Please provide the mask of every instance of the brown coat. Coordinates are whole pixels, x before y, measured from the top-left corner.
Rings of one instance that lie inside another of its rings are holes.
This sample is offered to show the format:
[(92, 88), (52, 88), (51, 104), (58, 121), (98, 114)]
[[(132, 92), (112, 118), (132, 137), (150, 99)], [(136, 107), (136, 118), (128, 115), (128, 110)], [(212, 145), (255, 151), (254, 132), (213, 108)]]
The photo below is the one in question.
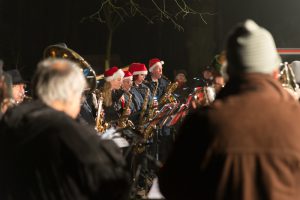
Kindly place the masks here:
[(167, 199), (204, 199), (211, 200), (215, 199), (246, 200), (268, 199), (273, 200), (293, 200), (300, 199), (300, 106), (281, 86), (277, 81), (273, 80), (271, 76), (259, 74), (250, 74), (241, 78), (230, 81), (221, 92), (211, 108), (199, 111), (187, 117), (181, 129), (172, 154), (164, 166), (159, 176), (160, 189)]

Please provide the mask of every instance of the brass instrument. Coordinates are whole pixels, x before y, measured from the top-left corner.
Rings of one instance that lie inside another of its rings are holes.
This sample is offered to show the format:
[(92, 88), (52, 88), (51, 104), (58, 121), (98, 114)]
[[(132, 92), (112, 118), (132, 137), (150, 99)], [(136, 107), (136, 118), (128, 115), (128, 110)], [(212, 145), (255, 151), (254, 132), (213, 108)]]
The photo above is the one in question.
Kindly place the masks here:
[(153, 104), (154, 104), (155, 97), (156, 98), (158, 87), (158, 82), (154, 83), (156, 84), (154, 89), (152, 93), (152, 98), (149, 104), (150, 108), (149, 109), (147, 118), (146, 122), (147, 122), (153, 119), (153, 117), (154, 117), (157, 110), (157, 106), (156, 108)]
[(52, 57), (53, 58), (61, 58), (68, 59), (75, 62), (75, 63), (79, 64), (86, 78), (88, 86), (88, 88), (86, 88), (87, 91), (92, 92), (96, 89), (97, 84), (96, 79), (96, 74), (95, 72), (88, 62), (83, 59), (80, 55), (71, 49), (69, 48), (64, 44), (54, 44), (56, 45), (51, 45), (45, 48), (44, 52), (43, 54), (44, 58)]
[(155, 123), (152, 122), (153, 119), (157, 111), (157, 107), (154, 107), (153, 102), (154, 104), (154, 99), (157, 93), (158, 87), (158, 82), (157, 82), (154, 89), (152, 94), (153, 96), (151, 100), (150, 107), (147, 118), (146, 122), (149, 122), (148, 126), (143, 130), (143, 136), (144, 140), (148, 140), (149, 139), (153, 136), (153, 132), (155, 127)]
[(150, 90), (151, 89), (147, 88), (146, 94), (144, 99), (142, 107), (139, 118), (139, 125), (142, 126), (143, 126), (145, 122), (145, 118), (144, 117), (146, 112), (149, 99), (150, 91)]
[(295, 91), (300, 88), (299, 87), (296, 81), (295, 75), (290, 65), (286, 62), (285, 61), (282, 65), (282, 69), (280, 70), (279, 79), (279, 80), (284, 88), (290, 89), (294, 91)]
[[(147, 108), (148, 102), (149, 100), (150, 90), (151, 89), (147, 88), (145, 97), (143, 103), (139, 118), (139, 130), (142, 134), (143, 133), (144, 127), (146, 120), (145, 115)], [(145, 149), (145, 147), (143, 143), (146, 142), (143, 137), (141, 142), (139, 142), (133, 146), (133, 152), (137, 153), (138, 154), (142, 153)]]
[(295, 75), (290, 65), (286, 62), (285, 61), (282, 65), (281, 63), (281, 69), (279, 75), (279, 80), (284, 89), (290, 93), (296, 101), (300, 99), (299, 91), (299, 87), (296, 81)]
[[(134, 148), (134, 152), (139, 153), (143, 153), (141, 152), (145, 151), (145, 145), (142, 143), (145, 143), (153, 134), (153, 130), (155, 126), (155, 125), (152, 124), (151, 121), (156, 113), (157, 109), (153, 104), (154, 102), (154, 98), (156, 95), (158, 88), (158, 83), (156, 83), (155, 87), (152, 93), (152, 98), (149, 104), (149, 108), (147, 117), (144, 117), (146, 109), (147, 109), (148, 99), (150, 94), (150, 90), (151, 89), (147, 88), (147, 92), (144, 100), (139, 122), (140, 126), (140, 131), (142, 134), (142, 142), (136, 144)], [(148, 123), (146, 122), (150, 122), (146, 128), (144, 126)]]
[[(178, 86), (178, 82), (174, 82), (172, 83), (170, 82), (166, 89), (166, 90), (164, 94), (160, 99), (158, 103), (158, 108), (162, 108), (167, 102), (172, 103), (176, 103), (177, 101), (173, 95), (172, 94), (176, 89)], [(153, 136), (153, 132), (154, 126), (150, 123), (144, 131), (144, 137), (148, 139), (152, 138)], [(152, 121), (154, 117), (154, 114), (149, 117), (151, 117), (150, 120)], [(156, 124), (156, 122), (152, 122), (155, 124)]]
[(131, 128), (135, 129), (135, 127), (132, 121), (127, 118), (130, 116), (126, 115), (126, 114), (132, 101), (132, 94), (128, 92), (125, 93), (129, 96), (129, 98), (124, 107), (123, 110), (122, 117), (121, 115), (120, 119), (118, 123), (118, 126), (121, 128), (131, 127)]
[(177, 102), (176, 101), (176, 100), (172, 95), (172, 94), (176, 89), (178, 87), (178, 83), (176, 82), (172, 82), (174, 83), (169, 83), (169, 85), (167, 87), (166, 91), (162, 97), (160, 99), (158, 104), (160, 108), (161, 107), (166, 103), (169, 101), (171, 103)]
[(103, 101), (103, 97), (101, 92), (99, 93), (98, 104), (98, 108), (97, 113), (96, 124), (95, 128), (98, 133), (99, 135), (100, 133), (100, 135), (104, 133), (108, 127), (108, 124), (106, 123), (104, 123), (104, 121), (102, 113), (103, 107), (102, 109)]

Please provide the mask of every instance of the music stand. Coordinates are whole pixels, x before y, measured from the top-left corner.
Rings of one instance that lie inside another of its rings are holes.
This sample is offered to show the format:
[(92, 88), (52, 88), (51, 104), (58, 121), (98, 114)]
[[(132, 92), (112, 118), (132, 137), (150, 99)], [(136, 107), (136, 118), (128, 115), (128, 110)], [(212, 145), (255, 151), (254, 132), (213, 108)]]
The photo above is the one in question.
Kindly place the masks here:
[(186, 104), (182, 104), (176, 113), (175, 113), (171, 116), (169, 121), (168, 122), (167, 124), (166, 122), (166, 126), (170, 127), (176, 125), (180, 120), (181, 119), (185, 116), (187, 111), (188, 111), (188, 106)]
[(159, 117), (160, 119), (158, 127), (161, 128), (167, 123), (174, 112), (178, 109), (179, 103), (171, 103), (167, 104), (163, 107), (159, 113), (158, 119)]

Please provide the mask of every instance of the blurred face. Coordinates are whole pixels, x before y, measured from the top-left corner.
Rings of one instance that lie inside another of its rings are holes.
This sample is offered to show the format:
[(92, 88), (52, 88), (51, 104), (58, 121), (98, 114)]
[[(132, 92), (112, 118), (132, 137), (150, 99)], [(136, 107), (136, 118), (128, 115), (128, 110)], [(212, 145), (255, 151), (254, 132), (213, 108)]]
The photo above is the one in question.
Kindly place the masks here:
[(159, 65), (155, 67), (151, 73), (153, 74), (151, 74), (152, 78), (157, 79), (161, 78), (162, 74), (162, 71), (163, 69), (161, 64), (159, 64)]
[(122, 84), (123, 78), (121, 77), (119, 77), (115, 79), (111, 81), (110, 81), (112, 88), (112, 90), (116, 90), (120, 89)]
[(208, 70), (204, 70), (203, 73), (203, 77), (206, 79), (212, 79), (213, 77), (213, 76), (212, 72)]
[(177, 82), (182, 84), (186, 82), (187, 81), (185, 75), (183, 73), (179, 73), (179, 75), (178, 73), (175, 80), (177, 81)]
[(17, 103), (21, 103), (23, 101), (25, 93), (25, 84), (15, 84), (17, 85), (13, 85), (12, 89), (12, 93), (13, 97), (16, 102)]
[(138, 74), (137, 76), (136, 74), (135, 83), (139, 85), (140, 84), (144, 81), (146, 75), (142, 74)]
[(130, 79), (123, 79), (123, 82), (122, 86), (123, 90), (128, 91), (129, 91), (132, 85), (132, 80)]
[(216, 78), (215, 76), (214, 83), (214, 87), (217, 93), (218, 92), (220, 91), (223, 86), (224, 88), (225, 83), (224, 78), (221, 76), (217, 76)]

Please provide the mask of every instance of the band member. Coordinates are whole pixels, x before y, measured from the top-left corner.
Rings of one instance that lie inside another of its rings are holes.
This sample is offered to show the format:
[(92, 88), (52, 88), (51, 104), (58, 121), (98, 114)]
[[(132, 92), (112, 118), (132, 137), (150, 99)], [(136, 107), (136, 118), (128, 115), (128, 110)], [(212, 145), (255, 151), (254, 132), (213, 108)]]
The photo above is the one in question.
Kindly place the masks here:
[(216, 73), (214, 77), (213, 83), (213, 87), (215, 91), (215, 92), (217, 95), (224, 86), (225, 86), (225, 82), (224, 78), (221, 73)]
[[(153, 94), (154, 98), (156, 98), (158, 102), (159, 102), (166, 92), (167, 88), (170, 83), (171, 82), (164, 77), (163, 76), (163, 66), (164, 62), (157, 58), (154, 58), (149, 60), (149, 70), (150, 74), (147, 78), (147, 85), (150, 89)], [(157, 131), (154, 137), (154, 144), (152, 150), (157, 160), (164, 162), (166, 158), (169, 153), (173, 143), (173, 135), (171, 131), (170, 127), (162, 126), (162, 128), (161, 129), (157, 129)], [(158, 105), (158, 107), (162, 107), (164, 105)]]
[(179, 101), (181, 103), (185, 103), (189, 94), (190, 93), (191, 93), (190, 89), (188, 85), (187, 75), (185, 71), (186, 70), (178, 70), (175, 77), (174, 81), (178, 83), (178, 85), (175, 91), (174, 90), (174, 94)]
[[(119, 68), (115, 66), (104, 72), (105, 82), (102, 90), (103, 98), (103, 107), (105, 115), (105, 121), (111, 124), (116, 126), (119, 118), (122, 111), (122, 105), (124, 105), (125, 101), (124, 97), (123, 92), (124, 91), (120, 90), (122, 83), (124, 75), (124, 73), (122, 69), (117, 69)], [(131, 112), (129, 108), (127, 113), (129, 116)]]
[[(129, 68), (129, 70), (133, 75), (133, 88), (139, 92), (142, 96), (144, 102), (148, 88), (144, 83), (145, 78), (148, 73), (148, 71), (145, 65), (141, 63), (132, 63)], [(151, 98), (151, 94), (150, 96), (147, 98)]]
[[(132, 63), (129, 68), (129, 70), (133, 75), (133, 85), (132, 89), (137, 91), (142, 97), (142, 106), (138, 117), (137, 120), (139, 120), (137, 124), (141, 127), (144, 127), (145, 120), (143, 119), (147, 119), (145, 113), (149, 111), (149, 102), (150, 104), (152, 98), (151, 95), (150, 89), (143, 83), (148, 72), (146, 67), (144, 64), (140, 63)], [(138, 153), (134, 156), (132, 161), (133, 173), (135, 175), (139, 167), (137, 166), (140, 166), (140, 173), (139, 171), (140, 176), (136, 178), (137, 192), (137, 193), (141, 193), (138, 191), (148, 191), (148, 185), (147, 181), (149, 176), (149, 168), (148, 161), (146, 155), (147, 154), (144, 150), (142, 153)], [(148, 141), (143, 145), (147, 146), (145, 147), (146, 151), (148, 151), (149, 141)], [(139, 194), (138, 196), (144, 196)]]
[(147, 84), (146, 84), (150, 89), (152, 93), (155, 90), (156, 86), (156, 84), (158, 84), (157, 89), (155, 96), (159, 102), (160, 99), (166, 91), (166, 89), (170, 81), (163, 77), (163, 66), (164, 62), (157, 58), (154, 58), (149, 60), (149, 70), (150, 74), (147, 78)]
[(192, 84), (194, 88), (199, 87), (211, 86), (213, 83), (214, 75), (215, 71), (214, 67), (210, 66), (206, 66), (201, 72), (200, 77), (195, 77), (193, 78), (193, 82)]
[(12, 97), (12, 79), (10, 75), (3, 71), (3, 67), (2, 69), (3, 63), (1, 59), (0, 62), (0, 120), (2, 116), (5, 112), (6, 112), (8, 108), (12, 107), (14, 103), (14, 101)]
[(14, 70), (10, 70), (6, 71), (12, 78), (12, 85), (13, 83), (12, 90), (12, 96), (15, 104), (21, 104), (19, 103), (23, 102), (25, 95), (25, 91), (26, 83), (27, 83), (22, 77), (19, 71), (20, 70), (15, 69)]
[(16, 200), (31, 199), (38, 199), (42, 200), (51, 199), (77, 200), (88, 199), (128, 199), (129, 187), (128, 173), (126, 172), (124, 160), (118, 149), (112, 141), (99, 139), (95, 134), (94, 130), (80, 124), (75, 119), (79, 112), (81, 98), (86, 82), (82, 72), (77, 64), (64, 59), (46, 59), (39, 64), (33, 80), (33, 87), (36, 100), (17, 106), (7, 111), (0, 122), (0, 199), (12, 199)]
[(133, 83), (133, 75), (128, 71), (124, 71), (125, 75), (123, 79), (122, 88), (122, 89), (124, 92), (125, 101), (126, 103), (129, 99), (129, 94), (127, 93), (130, 93), (131, 97), (131, 102), (130, 106), (131, 112), (130, 120), (132, 120), (136, 125), (138, 122), (138, 116), (141, 109), (142, 108), (143, 98), (142, 96), (135, 87), (132, 87)]

